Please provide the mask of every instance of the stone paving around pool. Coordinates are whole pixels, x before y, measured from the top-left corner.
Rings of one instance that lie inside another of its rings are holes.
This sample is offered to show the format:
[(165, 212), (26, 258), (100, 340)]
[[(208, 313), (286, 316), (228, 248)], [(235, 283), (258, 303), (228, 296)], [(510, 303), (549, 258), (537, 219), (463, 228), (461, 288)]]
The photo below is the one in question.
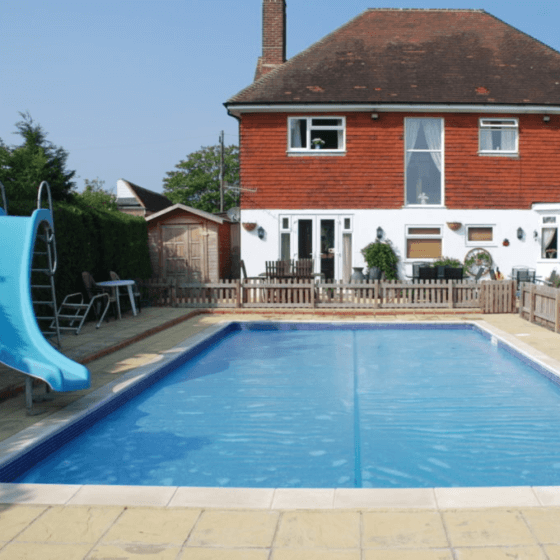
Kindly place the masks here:
[[(560, 560), (560, 488), (423, 489), (390, 491), (374, 490), (282, 490), (155, 488), (141, 490), (133, 487), (70, 487), (0, 484), (0, 560), (146, 559), (181, 560), (477, 560), (519, 559)], [(0, 441), (29, 426), (47, 420), (51, 414), (139, 366), (158, 359), (179, 342), (222, 320), (236, 320), (235, 314), (204, 314), (184, 320), (187, 310), (147, 308), (138, 316), (103, 324), (99, 331), (88, 325), (81, 336), (64, 336), (64, 352), (76, 359), (101, 356), (87, 364), (92, 373), (92, 389), (70, 394), (54, 393), (52, 401), (35, 405), (44, 415), (26, 417), (23, 393), (0, 402)], [(238, 318), (254, 320), (298, 320), (401, 321), (475, 320), (532, 351), (544, 362), (560, 360), (560, 336), (520, 319), (517, 315), (481, 315), (470, 313), (449, 315), (423, 314), (373, 316), (333, 314), (317, 316), (298, 312), (274, 314), (245, 313)], [(22, 376), (16, 373), (0, 371), (0, 389), (17, 385)], [(181, 322), (158, 333), (158, 328), (171, 322)], [(123, 347), (102, 357), (104, 351)], [(157, 333), (142, 339), (146, 332)]]

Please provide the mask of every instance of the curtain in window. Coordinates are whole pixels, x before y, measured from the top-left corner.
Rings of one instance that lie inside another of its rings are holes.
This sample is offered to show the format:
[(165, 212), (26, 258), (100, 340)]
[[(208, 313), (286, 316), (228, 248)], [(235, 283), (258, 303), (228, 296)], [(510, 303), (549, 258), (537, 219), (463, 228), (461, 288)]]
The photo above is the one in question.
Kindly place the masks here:
[(441, 141), (441, 121), (438, 119), (424, 119), (423, 124), (425, 137), (428, 145), (429, 150), (433, 150), (430, 154), (434, 163), (439, 171), (441, 172), (442, 166)]
[(406, 119), (405, 134), (406, 156), (406, 164), (407, 168), (413, 153), (409, 150), (411, 150), (415, 147), (420, 127), (421, 121), (418, 119), (412, 119), (408, 118), (410, 119)]
[(292, 119), (290, 122), (291, 146), (293, 148), (302, 148), (302, 140), (300, 126), (300, 120), (296, 119)]
[(493, 149), (491, 129), (480, 129), (480, 147), (481, 151), (492, 151)]
[(502, 129), (502, 142), (501, 149), (507, 151), (516, 151), (516, 139), (517, 129)]
[(542, 258), (547, 258), (546, 250), (554, 249), (553, 244), (556, 232), (556, 228), (542, 228)]

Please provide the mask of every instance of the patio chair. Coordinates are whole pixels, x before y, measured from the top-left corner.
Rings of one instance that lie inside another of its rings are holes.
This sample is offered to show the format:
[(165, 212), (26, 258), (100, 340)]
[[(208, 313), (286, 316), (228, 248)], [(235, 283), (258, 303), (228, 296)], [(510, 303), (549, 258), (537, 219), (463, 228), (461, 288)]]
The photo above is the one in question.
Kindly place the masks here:
[[(246, 268), (243, 258), (240, 261), (240, 268), (242, 276), (242, 280), (246, 281), (250, 281), (249, 284), (254, 284), (266, 282), (267, 278), (266, 273), (262, 273), (258, 276), (248, 277), (247, 275)], [(253, 290), (253, 295), (257, 297), (261, 302), (265, 302), (267, 297), (267, 293), (265, 289), (261, 288), (260, 290)], [(243, 297), (248, 297), (247, 294)], [(248, 293), (244, 290), (246, 294)]]
[[(138, 312), (141, 312), (141, 293), (135, 281), (133, 288), (133, 294), (136, 305)], [(116, 281), (121, 280), (118, 274), (114, 271), (110, 271), (110, 279)], [(124, 289), (125, 295), (128, 295), (128, 290)]]
[[(82, 272), (82, 277), (86, 293), (90, 301), (94, 300), (96, 295), (106, 293), (109, 297), (109, 305), (113, 304), (113, 313), (116, 320), (118, 318), (117, 299), (114, 290), (110, 289), (105, 289), (98, 286), (97, 285), (92, 275), (88, 271)], [(101, 302), (97, 300), (93, 308), (97, 319), (101, 313)], [(106, 313), (106, 309), (103, 313), (104, 317)]]
[(497, 280), (496, 274), (493, 268), (490, 268), (489, 271), (490, 277), (493, 281)]
[(313, 278), (314, 268), (314, 259), (301, 259), (294, 262), (293, 271), (294, 275), (298, 278)]
[[(82, 292), (72, 294), (67, 295), (60, 306), (57, 314), (58, 316), (59, 330), (64, 331), (74, 331), (78, 336), (91, 308), (93, 308), (97, 318), (99, 319), (96, 328), (99, 328), (105, 317), (111, 303), (109, 292), (103, 292), (96, 294), (91, 297), (89, 302), (85, 302)], [(97, 307), (102, 307), (103, 311), (100, 317), (97, 316), (98, 312), (95, 311)], [(56, 329), (55, 321), (51, 321), (50, 330)]]

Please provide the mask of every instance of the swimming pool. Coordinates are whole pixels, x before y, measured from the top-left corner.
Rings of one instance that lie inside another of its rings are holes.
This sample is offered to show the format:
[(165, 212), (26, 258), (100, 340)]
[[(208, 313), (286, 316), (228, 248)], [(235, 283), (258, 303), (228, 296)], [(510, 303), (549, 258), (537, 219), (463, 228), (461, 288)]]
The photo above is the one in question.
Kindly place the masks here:
[[(277, 487), (394, 487), (558, 485), (557, 437), (559, 387), (546, 376), (555, 377), (542, 366), (536, 365), (474, 325), (388, 325), (260, 323), (231, 324), (117, 397), (124, 402), (136, 395), (129, 405), (122, 407), (84, 433), (80, 430), (95, 420), (86, 417), (72, 428), (77, 438), (25, 475), (20, 474), (65, 438), (58, 435), (0, 469), (0, 481), (94, 484)], [(163, 378), (162, 382), (140, 392), (156, 378)], [(107, 404), (96, 412), (97, 417), (107, 414)], [(466, 403), (467, 389), (475, 392)], [(82, 456), (82, 450), (93, 452), (92, 456)], [(154, 410), (166, 411), (156, 418)]]

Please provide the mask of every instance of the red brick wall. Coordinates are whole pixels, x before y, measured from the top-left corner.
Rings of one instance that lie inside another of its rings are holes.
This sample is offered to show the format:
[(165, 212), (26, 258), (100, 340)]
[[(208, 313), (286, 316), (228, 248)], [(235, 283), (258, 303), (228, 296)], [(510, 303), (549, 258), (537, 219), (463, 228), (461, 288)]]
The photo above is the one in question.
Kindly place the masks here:
[[(380, 113), (377, 121), (371, 120), (371, 113), (335, 113), (346, 118), (346, 154), (342, 156), (288, 156), (287, 151), (287, 114), (243, 114), (241, 125), (241, 179), (244, 189), (258, 189), (255, 193), (243, 191), (241, 205), (243, 209), (271, 208), (298, 209), (401, 208), (404, 203), (404, 117), (416, 115)], [(560, 202), (560, 116), (552, 116), (550, 123), (544, 123), (541, 115), (519, 115), (519, 158), (478, 156), (478, 125), (480, 116), (491, 117), (499, 115), (457, 114), (419, 116), (442, 116), (445, 123), (445, 203), (448, 208), (529, 208), (533, 202)]]

